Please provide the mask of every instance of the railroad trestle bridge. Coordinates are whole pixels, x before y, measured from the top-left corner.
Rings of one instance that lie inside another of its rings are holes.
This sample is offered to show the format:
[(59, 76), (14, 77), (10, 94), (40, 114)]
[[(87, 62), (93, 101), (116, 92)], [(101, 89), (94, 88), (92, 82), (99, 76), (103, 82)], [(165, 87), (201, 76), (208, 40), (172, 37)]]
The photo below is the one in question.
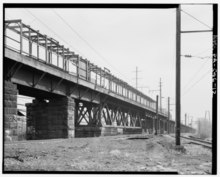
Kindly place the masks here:
[[(78, 55), (66, 48), (54, 39), (42, 34), (38, 31), (25, 24), (20, 20), (6, 20), (4, 23), (4, 58), (3, 62), (4, 84), (4, 127), (7, 135), (16, 140), (19, 135), (19, 123), (20, 119), (17, 113), (17, 94), (33, 97), (35, 98), (32, 103), (26, 103), (27, 119), (27, 139), (67, 138), (87, 136), (113, 135), (122, 134), (140, 133), (145, 132), (153, 133), (156, 129), (158, 133), (170, 132), (175, 133), (175, 122), (169, 119), (167, 110), (159, 108), (154, 100), (115, 76), (106, 68), (103, 69)], [(186, 132), (193, 131), (193, 128), (182, 125), (181, 131)]]

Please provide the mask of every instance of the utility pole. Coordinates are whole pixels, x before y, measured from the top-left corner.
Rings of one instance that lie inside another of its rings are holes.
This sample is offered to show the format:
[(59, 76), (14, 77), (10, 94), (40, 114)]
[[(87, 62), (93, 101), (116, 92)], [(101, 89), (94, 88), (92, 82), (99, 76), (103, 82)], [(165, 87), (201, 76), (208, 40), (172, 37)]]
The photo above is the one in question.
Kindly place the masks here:
[(187, 117), (187, 113), (185, 113), (185, 125), (186, 127)]
[(160, 77), (159, 89), (160, 87), (159, 91), (160, 89), (160, 110), (162, 113), (162, 84), (161, 79)]
[(168, 113), (167, 126), (167, 132), (169, 135), (169, 128), (170, 114), (170, 97), (168, 97)]
[[(213, 29), (207, 30), (203, 30), (185, 31), (181, 31), (181, 16), (180, 3), (176, 9), (176, 146), (179, 146), (180, 144), (180, 130), (181, 110), (181, 59), (180, 61), (181, 53), (181, 33), (188, 33), (213, 32), (213, 59), (214, 61), (217, 60), (217, 20), (218, 4), (213, 4)], [(217, 74), (216, 77), (216, 86), (213, 90), (216, 95), (217, 89), (216, 91), (217, 85)], [(213, 62), (213, 68), (215, 68), (215, 62)], [(217, 129), (217, 125), (215, 128)], [(215, 161), (216, 159), (212, 160)], [(200, 121), (199, 124), (200, 126)]]
[(138, 67), (136, 67), (136, 89), (138, 89)]
[(190, 125), (190, 119), (189, 114), (187, 114), (187, 118), (188, 126)]
[(159, 86), (159, 90), (149, 90), (149, 92), (159, 91), (160, 99), (159, 97), (160, 101), (160, 112), (162, 112), (162, 82), (160, 77)]
[(198, 122), (198, 133), (200, 137), (200, 120), (202, 119), (199, 119)]
[(208, 112), (208, 117), (209, 117), (208, 120), (210, 123), (210, 112), (209, 111), (205, 111), (205, 120), (207, 118), (206, 114), (207, 115)]
[(136, 75), (135, 79), (136, 83), (136, 89), (138, 89), (138, 78), (139, 80), (138, 76), (138, 72), (141, 72), (139, 71), (138, 71), (138, 67), (136, 65), (136, 70), (135, 71)]
[(176, 146), (180, 146), (180, 128), (181, 110), (181, 75), (181, 63), (180, 59), (181, 51), (181, 16), (180, 5), (178, 5), (178, 6), (176, 9), (176, 133)]
[(158, 94), (156, 97), (156, 115), (155, 128), (155, 135), (159, 134), (158, 133), (158, 129), (157, 131), (158, 127), (158, 121), (159, 123), (158, 116)]

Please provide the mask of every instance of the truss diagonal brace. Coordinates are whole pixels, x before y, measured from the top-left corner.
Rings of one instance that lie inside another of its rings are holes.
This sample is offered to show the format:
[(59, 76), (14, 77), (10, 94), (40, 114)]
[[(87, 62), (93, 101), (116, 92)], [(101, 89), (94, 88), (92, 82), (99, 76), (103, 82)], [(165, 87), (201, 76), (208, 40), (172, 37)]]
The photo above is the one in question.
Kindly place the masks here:
[[(78, 124), (79, 122), (79, 125), (83, 118), (89, 125), (89, 123), (85, 117), (85, 116), (88, 111), (87, 109), (83, 114), (80, 114), (80, 119), (79, 117)], [(81, 113), (82, 113), (82, 112), (81, 111)]]
[(60, 85), (63, 80), (63, 78), (61, 78), (57, 84), (52, 88), (52, 84), (51, 87), (51, 92), (52, 92)]
[(10, 77), (13, 77), (20, 69), (23, 65), (21, 62), (18, 67), (16, 69), (11, 75)]
[(19, 63), (17, 61), (11, 68), (8, 72), (6, 76), (6, 79), (12, 78), (20, 69), (23, 65), (22, 63), (19, 64), (17, 68), (16, 69), (16, 65)]
[(69, 95), (71, 95), (74, 91), (78, 89), (78, 85), (77, 85), (72, 89), (74, 90), (70, 91)]
[(6, 75), (6, 79), (10, 78), (11, 73), (14, 69), (18, 63), (17, 61), (10, 69)]
[(90, 90), (89, 89), (88, 87), (85, 92), (83, 93), (85, 94), (79, 95), (79, 99), (81, 99), (84, 95), (85, 97), (86, 93)]
[(107, 117), (104, 110), (104, 108), (103, 106), (102, 113), (104, 114), (102, 114), (105, 120), (106, 125), (108, 122), (107, 121)]
[(103, 102), (105, 102), (109, 96), (107, 95), (106, 95), (103, 100)]
[(35, 84), (33, 80), (33, 87), (35, 87), (43, 78), (46, 74), (46, 72), (44, 72), (37, 81)]
[(99, 92), (92, 98), (91, 96), (91, 102), (93, 102), (97, 96), (98, 96), (102, 93), (100, 92)]

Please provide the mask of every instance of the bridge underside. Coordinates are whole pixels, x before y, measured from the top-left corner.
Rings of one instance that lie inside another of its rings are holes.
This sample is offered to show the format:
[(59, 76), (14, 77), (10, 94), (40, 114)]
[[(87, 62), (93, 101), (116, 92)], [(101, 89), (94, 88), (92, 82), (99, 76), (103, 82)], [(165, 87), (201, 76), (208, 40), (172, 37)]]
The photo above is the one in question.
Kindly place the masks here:
[[(166, 119), (160, 118), (158, 122), (154, 119), (154, 113), (145, 111), (134, 107), (128, 104), (124, 104), (111, 98), (101, 98), (101, 103), (99, 104), (77, 99), (67, 96), (58, 95), (37, 90), (33, 91), (32, 88), (13, 83), (9, 81), (4, 81), (4, 124), (6, 135), (5, 133), (6, 140), (19, 140), (19, 136), (23, 130), (21, 130), (20, 125), (25, 122), (26, 126), (25, 132), (26, 136), (26, 139), (41, 139), (64, 138), (84, 137), (103, 136), (125, 134), (139, 134), (143, 132), (154, 133), (154, 127), (157, 127), (158, 133), (166, 133), (169, 127), (170, 133), (175, 133), (174, 123), (167, 123)], [(36, 98), (31, 103), (27, 103), (26, 108), (27, 116), (25, 120), (20, 117), (17, 113), (17, 94), (20, 93)], [(187, 128), (182, 127), (182, 132), (190, 132)], [(29, 94), (25, 94), (26, 91)]]
[(86, 137), (101, 136), (109, 135), (142, 133), (141, 120), (144, 118), (144, 114), (138, 111), (132, 110), (129, 108), (121, 107), (118, 105), (113, 105), (106, 101), (102, 104), (96, 104), (80, 100), (75, 99), (68, 97), (59, 97), (55, 99), (52, 98), (48, 100), (38, 99), (33, 100), (33, 103), (26, 104), (27, 108), (27, 139), (36, 139), (59, 138)]
[[(24, 86), (18, 84), (14, 84), (9, 81), (4, 81), (4, 122), (7, 139), (18, 140), (22, 130), (19, 128), (22, 122), (26, 122), (26, 133), (26, 139), (40, 139), (63, 138), (83, 137), (102, 136), (124, 134), (131, 134), (142, 133), (142, 131), (153, 133), (153, 114), (149, 112), (148, 114), (142, 110), (110, 99), (103, 98), (100, 104), (93, 103), (65, 96), (55, 95), (57, 94), (48, 93)], [(26, 103), (26, 109), (27, 115), (25, 120), (17, 114), (17, 97), (18, 93), (34, 97), (36, 98), (30, 103)]]
[(140, 121), (144, 116), (144, 114), (140, 115), (142, 114), (136, 110), (137, 111), (129, 109), (131, 108), (120, 107), (122, 106), (116, 104), (112, 104), (106, 100), (104, 103), (100, 104), (92, 104), (88, 102), (77, 100), (76, 99), (76, 103), (75, 126), (75, 136), (77, 137), (92, 136), (99, 136), (123, 134), (136, 133), (142, 133), (141, 123)]
[[(4, 62), (4, 124), (5, 140), (18, 140), (22, 139), (21, 134), (25, 134), (27, 139), (39, 139), (62, 138), (84, 137), (99, 136), (126, 134), (133, 134), (145, 132), (154, 133), (154, 129), (157, 128), (158, 133), (164, 133), (169, 129), (170, 133), (174, 133), (174, 122), (168, 124), (166, 117), (159, 115), (157, 122), (155, 119), (155, 113), (129, 103), (93, 90), (85, 87), (79, 86), (73, 83), (69, 83), (61, 79), (20, 64), (9, 59)], [(17, 108), (17, 94), (34, 97), (35, 98), (32, 103), (26, 104), (26, 118), (19, 116)], [(189, 131), (186, 127), (183, 131)]]

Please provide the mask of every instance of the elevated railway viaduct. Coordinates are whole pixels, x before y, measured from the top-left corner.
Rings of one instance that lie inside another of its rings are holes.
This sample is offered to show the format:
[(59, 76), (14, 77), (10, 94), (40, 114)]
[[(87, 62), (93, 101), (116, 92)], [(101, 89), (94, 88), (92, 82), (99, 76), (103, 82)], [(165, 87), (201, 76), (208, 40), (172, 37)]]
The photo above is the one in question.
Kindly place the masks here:
[[(30, 96), (35, 98), (32, 103), (26, 104), (27, 118), (27, 139), (71, 138), (76, 137), (125, 134), (146, 132), (153, 133), (155, 129), (159, 133), (169, 132), (174, 134), (175, 128), (175, 122), (168, 119), (168, 111), (158, 108), (155, 101), (112, 74), (107, 70), (99, 67), (88, 60), (83, 58), (66, 48), (54, 39), (42, 34), (38, 31), (25, 24), (20, 20), (7, 20), (4, 25), (4, 58), (3, 63), (4, 85), (4, 132), (14, 140), (18, 140), (19, 134), (19, 123), (20, 119), (17, 113), (17, 94)], [(195, 131), (190, 127), (181, 125), (181, 132), (190, 132)]]

